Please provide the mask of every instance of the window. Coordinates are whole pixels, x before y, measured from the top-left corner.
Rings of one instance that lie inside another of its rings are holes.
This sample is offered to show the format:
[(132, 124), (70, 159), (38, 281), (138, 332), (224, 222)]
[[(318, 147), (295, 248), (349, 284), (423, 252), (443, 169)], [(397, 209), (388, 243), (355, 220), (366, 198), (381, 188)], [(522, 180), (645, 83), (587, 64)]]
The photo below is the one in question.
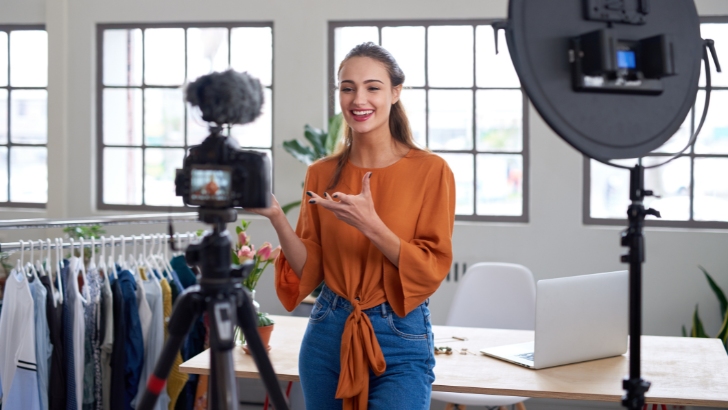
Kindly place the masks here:
[[(644, 202), (646, 207), (651, 207), (661, 212), (663, 218), (648, 217), (648, 225), (656, 226), (681, 227), (728, 228), (728, 137), (728, 118), (723, 114), (728, 108), (728, 78), (713, 71), (712, 76), (713, 89), (708, 116), (696, 143), (678, 158), (664, 166), (645, 171), (645, 188), (653, 191), (661, 198), (649, 197)], [(626, 213), (629, 203), (629, 171), (615, 168), (585, 158), (584, 172), (585, 178), (584, 223), (589, 224), (605, 224), (626, 225)], [(705, 95), (705, 80), (701, 73), (700, 88), (695, 105), (676, 134), (661, 147), (641, 159), (644, 166), (662, 163), (685, 147), (698, 124), (702, 115)], [(717, 46), (728, 43), (728, 24), (712, 23), (701, 24), (702, 37), (715, 39)], [(629, 166), (636, 164), (637, 159), (614, 161)]]
[(42, 208), (46, 205), (48, 193), (47, 150), (47, 115), (48, 45), (47, 34), (43, 26), (0, 26), (0, 206)]
[(174, 180), (176, 169), (181, 167), (188, 148), (201, 142), (209, 133), (198, 111), (184, 101), (184, 85), (205, 74), (230, 68), (247, 72), (260, 79), (265, 88), (262, 115), (250, 124), (232, 126), (231, 133), (243, 148), (266, 152), (272, 159), (272, 134), (273, 40), (272, 23), (226, 24), (205, 23), (201, 24), (129, 25), (99, 25), (97, 35), (99, 47), (98, 60), (97, 130), (98, 140), (98, 205), (100, 209), (135, 209), (161, 207), (179, 207), (183, 205), (181, 198), (175, 196)]
[(446, 159), (455, 175), (457, 187), (456, 214), (458, 220), (527, 222), (528, 218), (528, 171), (527, 102), (510, 59), (503, 31), (499, 35), (499, 55), (495, 54), (494, 32), (488, 21), (460, 21), (452, 22), (403, 21), (399, 22), (332, 22), (329, 26), (329, 57), (331, 98), (329, 104), (331, 115), (340, 111), (336, 80), (339, 64), (355, 45), (368, 41), (381, 45), (391, 52), (403, 70), (406, 77), (401, 99), (408, 114), (415, 140), (421, 147), (426, 147)]

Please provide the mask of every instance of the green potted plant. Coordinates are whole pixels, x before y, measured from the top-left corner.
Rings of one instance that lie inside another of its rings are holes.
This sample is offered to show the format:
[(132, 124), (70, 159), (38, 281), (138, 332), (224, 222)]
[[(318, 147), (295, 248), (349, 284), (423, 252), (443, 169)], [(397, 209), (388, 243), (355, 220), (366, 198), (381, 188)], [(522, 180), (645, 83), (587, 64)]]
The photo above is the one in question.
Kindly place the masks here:
[[(255, 299), (255, 289), (260, 278), (268, 266), (273, 263), (282, 250), (280, 246), (273, 248), (269, 242), (265, 242), (257, 251), (251, 241), (251, 237), (245, 232), (250, 224), (249, 221), (241, 220), (241, 225), (236, 227), (236, 232), (238, 237), (238, 241), (234, 246), (232, 250), (232, 262), (238, 265), (250, 260), (253, 262), (253, 267), (249, 275), (242, 281), (242, 285), (251, 293), (258, 320), (258, 330), (265, 346), (270, 349), (269, 343), (271, 334), (275, 323), (265, 312), (261, 312), (259, 303)], [(236, 336), (238, 341), (242, 344), (244, 340), (242, 332), (239, 328), (236, 328)], [(243, 344), (243, 348), (247, 353), (247, 348)]]
[[(701, 266), (698, 266), (706, 278), (710, 287), (719, 301), (722, 320), (722, 324), (717, 334), (716, 338), (720, 339), (728, 353), (728, 300), (720, 286), (716, 283), (706, 269)], [(696, 305), (692, 320), (692, 327), (690, 333), (687, 332), (685, 326), (682, 327), (682, 335), (688, 337), (708, 338), (710, 337), (706, 332), (698, 313), (698, 306)]]

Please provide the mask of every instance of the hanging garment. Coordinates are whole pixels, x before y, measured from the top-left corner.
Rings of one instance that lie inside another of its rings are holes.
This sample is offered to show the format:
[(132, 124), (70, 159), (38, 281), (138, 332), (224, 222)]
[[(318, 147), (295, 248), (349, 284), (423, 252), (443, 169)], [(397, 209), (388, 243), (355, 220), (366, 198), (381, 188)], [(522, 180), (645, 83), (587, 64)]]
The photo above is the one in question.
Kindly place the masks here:
[(171, 267), (176, 273), (181, 282), (182, 285), (185, 289), (197, 283), (197, 280), (195, 275), (187, 264), (186, 260), (184, 256), (180, 255), (181, 256), (175, 256), (170, 262)]
[[(85, 325), (84, 308), (85, 300), (82, 295), (79, 287), (78, 278), (82, 268), (83, 261), (76, 257), (72, 257), (69, 261), (69, 276), (68, 285), (66, 289), (66, 303), (72, 307), (73, 317), (70, 345), (73, 351), (73, 363), (69, 365), (73, 367), (73, 386), (75, 398), (73, 406), (68, 406), (68, 410), (76, 409), (82, 410), (83, 398), (83, 385), (85, 349)], [(70, 377), (69, 378), (69, 389), (71, 388)], [(68, 335), (66, 335), (66, 341), (68, 341)]]
[(100, 320), (101, 350), (102, 398), (102, 404), (101, 408), (104, 410), (110, 410), (111, 406), (110, 402), (111, 396), (111, 376), (112, 372), (111, 365), (111, 361), (113, 353), (114, 335), (114, 313), (113, 309), (114, 303), (112, 290), (110, 284), (110, 278), (106, 271), (102, 280), (101, 293), (101, 313)]
[(125, 392), (123, 400), (123, 410), (133, 410), (131, 402), (136, 397), (138, 390), (140, 378), (144, 362), (144, 343), (137, 299), (137, 284), (136, 280), (130, 271), (124, 270), (119, 273), (117, 281), (120, 282), (121, 289), (123, 294), (124, 314), (121, 325), (126, 326), (126, 333), (123, 345), (125, 352), (124, 361), (120, 363), (124, 366), (124, 373), (123, 382), (125, 386)]
[[(167, 392), (170, 401), (168, 406), (168, 410), (174, 410), (178, 397), (188, 379), (187, 374), (179, 372), (179, 366), (183, 363), (180, 351), (177, 351), (175, 358), (167, 380)], [(168, 337), (168, 323), (172, 313), (173, 288), (166, 279), (161, 279), (160, 284), (162, 290), (163, 302), (164, 330), (165, 342)]]
[(29, 284), (34, 303), (34, 319), (36, 363), (39, 394), (39, 401), (41, 410), (49, 410), (49, 405), (48, 399), (50, 360), (52, 352), (52, 347), (50, 339), (50, 333), (46, 313), (47, 290), (38, 278)]
[(84, 362), (83, 385), (83, 410), (96, 410), (96, 403), (101, 403), (101, 374), (100, 347), (98, 333), (98, 321), (101, 291), (100, 276), (97, 269), (92, 268), (87, 272), (85, 286), (87, 290), (88, 300), (84, 307), (85, 334), (84, 335)]
[[(127, 340), (125, 302), (120, 280), (118, 278), (111, 283), (113, 302), (113, 332), (114, 342), (112, 347), (112, 351), (110, 364), (111, 372), (111, 381), (109, 395), (109, 410), (126, 410), (127, 406), (125, 405), (126, 391), (125, 377), (126, 371), (126, 338)], [(133, 305), (136, 306), (135, 300)]]
[(23, 273), (13, 270), (8, 277), (5, 286), (3, 311), (0, 317), (0, 335), (3, 335), (3, 343), (0, 343), (0, 379), (2, 383), (2, 406), (7, 409), (40, 410), (35, 347), (34, 316), (34, 303), (27, 279)]
[[(164, 340), (164, 326), (163, 309), (162, 290), (156, 278), (152, 272), (147, 272), (148, 279), (142, 281), (143, 290), (151, 313), (149, 329), (145, 346), (144, 357), (144, 364), (139, 383), (139, 387), (136, 399), (131, 403), (134, 408), (140, 400), (145, 390), (146, 384), (149, 378), (153, 373), (154, 368), (163, 348)], [(168, 408), (169, 402), (165, 387), (160, 393), (154, 408), (156, 410), (164, 410)]]
[(63, 333), (64, 339), (63, 344), (65, 352), (65, 358), (64, 367), (66, 370), (66, 404), (64, 409), (73, 410), (78, 409), (76, 382), (76, 375), (74, 341), (74, 328), (76, 303), (74, 303), (77, 299), (73, 291), (71, 282), (77, 283), (76, 279), (71, 277), (70, 261), (64, 259), (64, 266), (61, 271), (62, 285), (64, 290), (63, 317)]
[(151, 324), (152, 314), (144, 289), (142, 276), (145, 270), (141, 268), (135, 277), (137, 302), (143, 340), (145, 348), (147, 344), (149, 331)]
[(51, 355), (48, 392), (49, 410), (64, 410), (66, 402), (66, 372), (64, 366), (64, 357), (65, 353), (63, 343), (63, 305), (59, 302), (54, 306), (54, 301), (53, 289), (51, 286), (51, 279), (48, 275), (39, 278), (46, 290), (46, 313), (52, 347)]

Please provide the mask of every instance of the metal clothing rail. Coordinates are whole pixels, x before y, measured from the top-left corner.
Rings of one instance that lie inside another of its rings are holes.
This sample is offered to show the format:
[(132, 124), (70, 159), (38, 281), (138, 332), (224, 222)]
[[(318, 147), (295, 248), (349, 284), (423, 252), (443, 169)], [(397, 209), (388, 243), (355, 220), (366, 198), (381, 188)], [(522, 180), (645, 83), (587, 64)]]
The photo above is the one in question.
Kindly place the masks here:
[(7, 230), (12, 229), (57, 228), (81, 226), (104, 225), (146, 224), (165, 223), (170, 220), (175, 221), (198, 221), (198, 212), (190, 212), (188, 213), (154, 214), (136, 215), (123, 215), (103, 217), (70, 219), (20, 219), (0, 221), (0, 229)]
[[(138, 245), (143, 248), (149, 245), (158, 244), (165, 244), (170, 242), (170, 236), (167, 234), (145, 234), (147, 235), (119, 236), (102, 236), (102, 238), (85, 238), (82, 243), (79, 239), (72, 242), (61, 242), (57, 243), (51, 240), (43, 240), (23, 241), (4, 243), (0, 243), (0, 252), (18, 251), (35, 249), (42, 250), (55, 249), (59, 247), (63, 249), (69, 249), (84, 246), (84, 247), (99, 246), (109, 247), (114, 246)], [(174, 234), (172, 238), (176, 242), (182, 240), (190, 240), (200, 238), (196, 233), (191, 232), (180, 234)]]

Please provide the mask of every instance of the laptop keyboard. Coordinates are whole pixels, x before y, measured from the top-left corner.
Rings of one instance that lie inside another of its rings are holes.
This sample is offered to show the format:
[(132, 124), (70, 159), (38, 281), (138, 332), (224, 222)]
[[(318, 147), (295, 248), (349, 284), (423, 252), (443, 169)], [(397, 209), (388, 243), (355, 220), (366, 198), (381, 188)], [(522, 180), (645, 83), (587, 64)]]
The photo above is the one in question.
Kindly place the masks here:
[(533, 361), (534, 359), (534, 352), (530, 352), (528, 353), (518, 354), (514, 356), (518, 356), (516, 357), (522, 358), (526, 360)]

